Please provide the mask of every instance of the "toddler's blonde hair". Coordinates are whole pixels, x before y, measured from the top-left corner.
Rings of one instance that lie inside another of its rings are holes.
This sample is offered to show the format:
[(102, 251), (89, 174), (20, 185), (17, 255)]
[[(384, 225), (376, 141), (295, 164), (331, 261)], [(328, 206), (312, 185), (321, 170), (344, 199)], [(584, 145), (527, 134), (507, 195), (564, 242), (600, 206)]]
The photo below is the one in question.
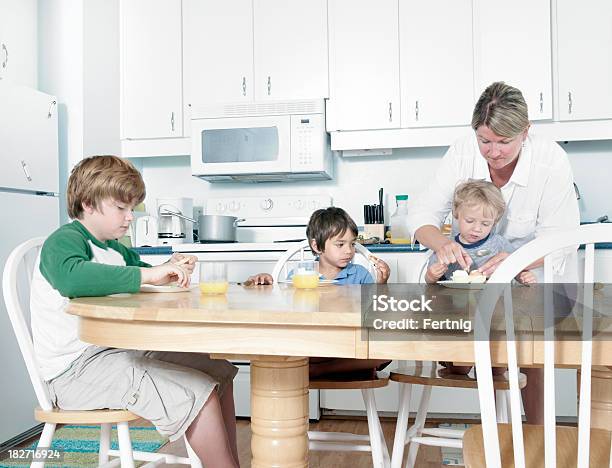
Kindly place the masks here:
[(453, 213), (456, 218), (460, 209), (465, 206), (482, 206), (485, 214), (490, 215), (494, 218), (496, 223), (500, 220), (506, 208), (506, 205), (501, 192), (493, 183), (487, 181), (471, 179), (458, 185), (455, 190), (453, 200)]

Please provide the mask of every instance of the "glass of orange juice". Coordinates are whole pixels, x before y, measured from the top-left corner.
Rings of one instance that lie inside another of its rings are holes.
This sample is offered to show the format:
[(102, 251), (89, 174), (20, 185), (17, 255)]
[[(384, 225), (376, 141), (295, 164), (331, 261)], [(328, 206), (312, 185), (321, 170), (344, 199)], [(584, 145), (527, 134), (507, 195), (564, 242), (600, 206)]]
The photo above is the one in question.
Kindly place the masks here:
[(304, 289), (312, 289), (318, 287), (319, 281), (319, 266), (318, 261), (311, 260), (309, 261), (304, 261), (298, 262), (297, 266), (292, 276), (292, 283), (295, 288)]
[(201, 262), (199, 268), (200, 277), (199, 284), (201, 293), (206, 294), (224, 294), (228, 291), (227, 271), (227, 267), (226, 263), (218, 262)]

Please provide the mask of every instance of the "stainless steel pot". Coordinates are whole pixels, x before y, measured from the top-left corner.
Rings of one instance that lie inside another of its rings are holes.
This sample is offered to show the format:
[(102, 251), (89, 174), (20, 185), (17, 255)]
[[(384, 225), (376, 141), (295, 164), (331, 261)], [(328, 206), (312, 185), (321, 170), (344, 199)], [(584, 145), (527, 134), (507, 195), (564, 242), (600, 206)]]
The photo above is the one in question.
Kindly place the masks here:
[(200, 241), (213, 242), (236, 242), (236, 230), (238, 223), (245, 220), (233, 216), (217, 215), (200, 215), (198, 218), (198, 236)]

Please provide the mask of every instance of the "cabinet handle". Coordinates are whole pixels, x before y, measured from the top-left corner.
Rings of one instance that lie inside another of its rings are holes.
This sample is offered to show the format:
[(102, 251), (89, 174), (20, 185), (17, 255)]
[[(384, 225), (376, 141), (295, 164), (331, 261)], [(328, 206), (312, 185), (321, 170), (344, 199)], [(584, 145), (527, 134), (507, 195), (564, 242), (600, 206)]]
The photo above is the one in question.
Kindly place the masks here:
[(2, 50), (4, 53), (4, 60), (2, 63), (2, 68), (5, 69), (7, 68), (9, 55), (8, 52), (8, 50), (6, 44), (2, 43), (2, 47), (1, 45)]
[(269, 75), (267, 78), (267, 91), (268, 95), (271, 95), (271, 78)]
[(415, 120), (418, 121), (419, 119), (419, 100), (415, 101)]
[(52, 116), (52, 111), (53, 107), (57, 104), (55, 100), (53, 101), (51, 101), (48, 112), (47, 118), (51, 118)]
[(389, 122), (392, 122), (392, 102), (389, 102), (388, 108), (389, 118)]
[(242, 78), (242, 95), (245, 96), (246, 96), (246, 78), (244, 75)]
[(540, 113), (543, 113), (544, 102), (543, 101), (543, 94), (544, 93), (540, 92)]
[(31, 183), (32, 179), (28, 169), (27, 164), (24, 160), (21, 160), (21, 162), (22, 168), (27, 180)]
[(572, 112), (572, 108), (573, 104), (572, 99), (572, 93), (570, 92), (568, 92), (568, 113), (571, 114)]
[(172, 112), (171, 115), (171, 120), (170, 118), (171, 126), (171, 131), (174, 132), (175, 130), (175, 119), (174, 112)]

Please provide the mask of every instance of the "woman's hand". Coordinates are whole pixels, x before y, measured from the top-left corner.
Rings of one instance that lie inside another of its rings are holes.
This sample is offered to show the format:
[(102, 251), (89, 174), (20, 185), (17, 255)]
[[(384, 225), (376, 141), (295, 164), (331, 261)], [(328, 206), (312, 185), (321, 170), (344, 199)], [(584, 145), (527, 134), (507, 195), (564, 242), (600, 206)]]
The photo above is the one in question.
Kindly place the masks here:
[(141, 272), (141, 284), (164, 285), (172, 282), (176, 282), (177, 286), (185, 288), (189, 286), (190, 276), (182, 266), (167, 262), (158, 266), (147, 268), (146, 267), (140, 268)]
[(447, 266), (453, 263), (458, 263), (462, 269), (469, 269), (469, 268), (473, 262), (472, 259), (459, 243), (447, 238), (445, 241), (435, 252), (439, 263), (441, 263)]
[(197, 260), (197, 256), (178, 253), (174, 253), (168, 262), (169, 263), (179, 265), (189, 274), (193, 273)]
[(523, 270), (516, 276), (516, 280), (522, 284), (526, 285), (533, 284), (537, 283), (537, 279), (534, 273), (528, 270)]
[(246, 283), (258, 285), (269, 285), (273, 284), (273, 279), (271, 275), (266, 273), (261, 273), (249, 277), (245, 282), (246, 285)]
[(487, 278), (491, 276), (496, 269), (498, 268), (502, 261), (506, 259), (510, 254), (506, 252), (500, 252), (491, 258), (483, 265), (479, 269)]
[(442, 263), (433, 263), (427, 270), (425, 278), (426, 282), (430, 284), (436, 283), (446, 272), (449, 266)]
[(387, 283), (388, 279), (390, 275), (390, 268), (388, 264), (382, 260), (378, 258), (374, 260), (372, 259), (374, 266), (376, 270), (376, 283), (383, 284)]

